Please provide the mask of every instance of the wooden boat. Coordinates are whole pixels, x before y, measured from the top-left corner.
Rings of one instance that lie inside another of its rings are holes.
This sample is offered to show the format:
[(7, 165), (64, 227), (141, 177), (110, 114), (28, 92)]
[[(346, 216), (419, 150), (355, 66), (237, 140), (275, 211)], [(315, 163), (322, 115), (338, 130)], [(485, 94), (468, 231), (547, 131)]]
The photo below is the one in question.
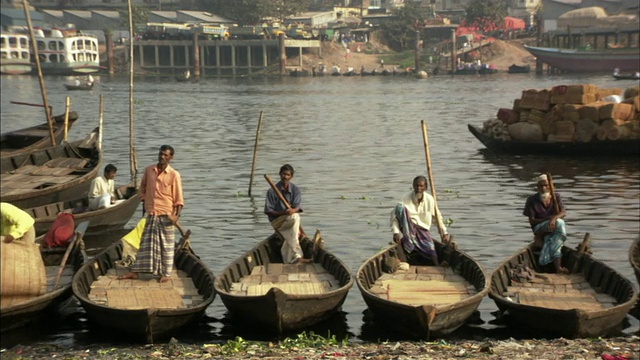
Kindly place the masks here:
[(617, 67), (612, 75), (616, 80), (640, 80), (640, 72), (630, 73), (620, 73), (620, 71)]
[(81, 90), (88, 91), (93, 89), (94, 83), (83, 83), (79, 85), (73, 84), (64, 84), (64, 87), (68, 90)]
[(89, 221), (90, 224), (85, 234), (90, 235), (102, 233), (114, 230), (122, 229), (132, 217), (140, 204), (140, 199), (137, 188), (131, 184), (120, 187), (116, 192), (117, 202), (111, 207), (94, 210), (88, 210), (88, 197), (81, 197), (73, 199), (49, 204), (24, 210), (36, 220), (34, 225), (37, 235), (46, 233), (53, 224), (59, 212), (69, 212), (73, 214), (76, 222)]
[[(42, 149), (51, 146), (51, 140), (49, 126), (47, 122), (39, 125), (1, 134), (0, 137), (0, 157), (12, 156), (31, 152), (38, 149)], [(57, 144), (61, 144), (64, 138), (64, 123), (65, 115), (54, 116), (54, 136)], [(69, 112), (68, 131), (78, 118), (78, 114), (74, 111)]]
[(74, 294), (84, 308), (90, 321), (102, 327), (111, 329), (150, 343), (179, 333), (181, 328), (200, 319), (215, 297), (213, 274), (192, 250), (188, 238), (191, 231), (187, 231), (176, 246), (174, 262), (174, 274), (168, 283), (159, 284), (156, 279), (146, 278), (141, 274), (138, 280), (117, 280), (117, 277), (128, 272), (127, 268), (118, 267), (115, 262), (122, 259), (123, 247), (122, 239), (116, 242), (89, 261), (79, 270), (73, 280), (72, 289)]
[(629, 250), (629, 260), (634, 271), (635, 276), (639, 285), (640, 283), (640, 235), (632, 244)]
[(183, 74), (177, 75), (175, 76), (176, 80), (176, 81), (181, 82), (189, 81), (191, 78), (191, 74), (189, 70), (187, 70), (182, 73)]
[[(0, 321), (2, 332), (15, 329), (31, 322), (48, 313), (54, 312), (64, 307), (72, 295), (71, 286), (73, 274), (83, 265), (85, 259), (81, 249), (82, 235), (88, 223), (79, 224), (75, 231), (74, 238), (70, 243), (69, 255), (64, 259), (68, 247), (45, 248), (41, 246), (41, 254), (45, 265), (47, 286), (45, 294), (26, 300), (20, 300), (7, 297), (1, 297)], [(44, 236), (37, 238), (36, 242), (42, 244)], [(58, 280), (58, 273), (62, 266), (61, 275)]]
[(529, 73), (530, 71), (530, 65), (518, 65), (514, 64), (508, 67), (508, 73), (512, 74), (517, 73)]
[(458, 329), (475, 311), (489, 290), (489, 277), (482, 265), (467, 254), (438, 242), (434, 242), (440, 260), (448, 261), (449, 267), (416, 265), (410, 264), (409, 268), (404, 270), (389, 268), (388, 263), (398, 261), (396, 255), (398, 250), (395, 244), (379, 252), (364, 262), (357, 271), (356, 283), (369, 309), (373, 313), (375, 321), (398, 330), (415, 338), (428, 339), (433, 336), (444, 336)]
[(290, 72), (290, 76), (295, 77), (305, 77), (309, 76), (309, 71), (307, 70), (301, 69), (297, 69), (297, 68), (291, 71)]
[[(570, 274), (556, 274), (552, 263), (542, 268), (537, 262), (539, 251), (530, 244), (499, 265), (492, 275), (490, 296), (503, 314), (509, 314), (506, 318), (510, 325), (516, 326), (529, 333), (547, 337), (599, 337), (614, 334), (622, 329), (622, 322), (637, 299), (638, 295), (631, 282), (625, 277), (601, 261), (595, 259), (585, 253), (566, 247), (562, 247), (562, 264), (569, 270)], [(520, 276), (522, 269), (532, 270), (527, 277)]]
[(480, 128), (468, 123), (468, 130), (490, 150), (503, 153), (516, 154), (542, 154), (560, 156), (609, 156), (613, 157), (630, 156), (640, 156), (640, 139), (607, 140), (601, 141), (597, 140), (593, 140), (589, 142), (538, 142), (506, 141), (495, 138), (482, 132)]
[[(215, 287), (224, 304), (231, 313), (252, 326), (262, 326), (278, 333), (304, 328), (326, 319), (339, 310), (353, 284), (353, 278), (347, 266), (334, 255), (320, 246), (313, 257), (313, 263), (299, 264), (283, 264), (280, 249), (281, 239), (274, 234), (261, 242), (225, 268), (216, 280)], [(309, 258), (315, 243), (306, 238), (300, 241), (302, 248)], [(318, 241), (319, 233), (313, 241)]]
[(1, 186), (0, 193), (2, 201), (11, 203), (20, 208), (30, 208), (63, 201), (74, 198), (86, 196), (92, 179), (97, 176), (102, 159), (102, 154), (98, 144), (99, 129), (95, 128), (85, 139), (39, 150), (29, 153), (0, 158), (0, 180)]
[(557, 69), (568, 72), (608, 72), (617, 67), (631, 71), (640, 71), (640, 53), (637, 48), (614, 48), (598, 50), (562, 49), (558, 48), (536, 47), (525, 45), (526, 49), (539, 60)]

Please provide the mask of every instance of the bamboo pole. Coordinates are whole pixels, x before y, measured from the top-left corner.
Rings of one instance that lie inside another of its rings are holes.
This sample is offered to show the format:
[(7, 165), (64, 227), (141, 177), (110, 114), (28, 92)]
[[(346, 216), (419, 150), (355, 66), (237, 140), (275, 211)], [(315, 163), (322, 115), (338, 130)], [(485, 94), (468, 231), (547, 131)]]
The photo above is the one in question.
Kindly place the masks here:
[(98, 143), (98, 147), (101, 151), (102, 149), (103, 132), (104, 104), (104, 95), (100, 94), (99, 107), (99, 128)]
[(134, 91), (134, 27), (132, 11), (132, 1), (128, 0), (129, 29), (130, 33), (129, 50), (130, 65), (129, 72), (129, 130), (130, 160), (130, 169), (131, 181), (136, 188), (137, 186), (137, 163), (135, 154), (134, 139), (134, 101), (133, 97)]
[(423, 119), (421, 122), (422, 127), (423, 139), (425, 153), (427, 165), (427, 169), (431, 191), (432, 196), (434, 201), (434, 210), (436, 218), (436, 222), (439, 234), (442, 241), (445, 242), (445, 235), (444, 231), (441, 227), (440, 221), (437, 221), (440, 217), (439, 209), (437, 203), (436, 193), (434, 180), (433, 178), (431, 162), (430, 151), (428, 139), (427, 128), (426, 122)]
[(250, 176), (250, 182), (248, 192), (249, 197), (253, 196), (252, 195), (252, 187), (256, 161), (259, 138), (263, 116), (263, 111), (261, 111), (259, 117), (254, 146), (252, 165)]
[(548, 182), (549, 188), (553, 203), (556, 214), (560, 214), (560, 210), (558, 201), (557, 200), (555, 189), (550, 173), (546, 173), (547, 180)]
[(68, 125), (69, 121), (70, 103), (70, 98), (68, 95), (66, 98), (65, 109), (64, 128), (64, 142), (67, 143), (68, 141)]
[[(270, 178), (267, 174), (264, 174), (264, 176), (267, 181), (278, 197), (283, 203), (287, 209), (291, 209), (292, 208), (288, 201), (287, 200)], [(299, 230), (303, 237), (307, 237), (302, 227), (303, 226), (300, 226)]]
[(56, 145), (52, 115), (51, 109), (48, 103), (45, 83), (43, 77), (37, 45), (30, 15), (29, 6), (27, 0), (23, 0), (23, 5), (26, 19), (29, 30), (29, 33), (31, 45), (31, 49), (35, 59), (41, 91), (41, 93), (45, 110), (45, 113), (49, 127), (50, 137), (52, 146)]

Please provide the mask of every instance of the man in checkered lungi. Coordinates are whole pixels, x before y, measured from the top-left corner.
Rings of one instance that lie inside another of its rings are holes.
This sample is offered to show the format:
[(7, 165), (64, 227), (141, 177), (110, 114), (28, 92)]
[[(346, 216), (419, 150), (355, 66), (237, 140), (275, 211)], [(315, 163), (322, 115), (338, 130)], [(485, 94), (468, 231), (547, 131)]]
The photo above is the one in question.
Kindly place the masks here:
[(138, 279), (138, 273), (151, 273), (160, 277), (159, 282), (167, 282), (172, 274), (175, 241), (174, 237), (175, 225), (179, 217), (184, 204), (181, 178), (180, 174), (169, 165), (174, 156), (174, 149), (168, 145), (164, 145), (160, 147), (157, 164), (148, 166), (145, 170), (139, 191), (146, 214), (146, 222), (136, 260), (132, 266), (130, 272), (117, 279)]

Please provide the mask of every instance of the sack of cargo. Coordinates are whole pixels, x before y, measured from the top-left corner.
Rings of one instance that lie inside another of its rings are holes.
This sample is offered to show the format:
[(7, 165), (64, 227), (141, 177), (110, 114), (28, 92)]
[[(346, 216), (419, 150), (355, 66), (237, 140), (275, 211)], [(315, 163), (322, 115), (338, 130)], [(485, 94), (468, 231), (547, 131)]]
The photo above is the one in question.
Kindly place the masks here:
[(512, 124), (508, 126), (509, 135), (512, 139), (517, 141), (532, 142), (544, 141), (543, 131), (540, 125), (526, 122), (517, 122), (519, 123)]
[(514, 111), (510, 109), (504, 108), (500, 108), (497, 113), (497, 118), (502, 121), (506, 123), (510, 123), (509, 121), (511, 118)]
[(596, 94), (597, 100), (599, 100), (603, 99), (608, 96), (615, 95), (622, 96), (624, 91), (620, 88), (598, 88)]
[(574, 85), (568, 85), (566, 94), (571, 96), (572, 95), (576, 95), (595, 94), (597, 91), (597, 86), (592, 84), (578, 84)]
[(553, 130), (553, 134), (557, 135), (561, 135), (567, 137), (573, 138), (575, 131), (575, 126), (573, 122), (566, 120), (562, 121), (558, 121), (553, 124), (554, 128)]
[(640, 95), (640, 85), (631, 87), (625, 89), (623, 96), (626, 99), (634, 97)]
[(594, 122), (599, 122), (599, 109), (606, 103), (600, 102), (596, 102), (594, 103), (590, 103), (581, 107), (578, 111), (581, 119), (588, 119)]
[(9, 243), (1, 242), (0, 246), (1, 260), (1, 272), (0, 297), (33, 297), (44, 294), (46, 290), (46, 270), (40, 253), (39, 246), (32, 242), (16, 240)]
[(599, 119), (602, 120), (612, 118), (616, 119), (629, 120), (633, 119), (635, 116), (635, 110), (633, 105), (624, 103), (607, 103), (599, 108)]
[(577, 123), (575, 129), (575, 134), (574, 138), (578, 141), (583, 142), (589, 142), (594, 138), (596, 131), (598, 127), (597, 123), (596, 123), (589, 119), (580, 119)]

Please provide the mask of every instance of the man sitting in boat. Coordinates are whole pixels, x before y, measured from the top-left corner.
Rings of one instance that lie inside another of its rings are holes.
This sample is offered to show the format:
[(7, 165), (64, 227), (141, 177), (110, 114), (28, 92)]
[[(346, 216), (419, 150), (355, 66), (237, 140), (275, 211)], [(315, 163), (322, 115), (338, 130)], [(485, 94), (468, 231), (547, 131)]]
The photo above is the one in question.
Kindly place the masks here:
[(300, 217), (299, 213), (303, 211), (301, 204), (301, 192), (298, 186), (290, 182), (294, 174), (294, 170), (291, 165), (285, 164), (280, 169), (279, 173), (281, 181), (274, 185), (291, 206), (287, 208), (274, 189), (270, 188), (267, 193), (265, 201), (264, 213), (267, 215), (272, 226), (284, 241), (281, 247), (281, 253), (284, 263), (299, 263), (310, 262), (310, 259), (304, 259), (303, 252), (299, 243), (300, 227)]
[(2, 242), (6, 243), (10, 243), (16, 240), (27, 242), (35, 242), (35, 230), (34, 226), (35, 220), (28, 213), (10, 203), (0, 202), (0, 237)]
[[(565, 222), (563, 219), (566, 215), (565, 209), (559, 194), (551, 194), (549, 182), (546, 175), (542, 174), (536, 178), (538, 193), (532, 195), (527, 198), (523, 214), (529, 218), (529, 222), (535, 236), (534, 242), (537, 246), (542, 248), (539, 260), (539, 265), (544, 266), (553, 262), (555, 268), (557, 273), (567, 273), (569, 272), (561, 263), (562, 254), (561, 249), (566, 239), (566, 231)], [(556, 211), (554, 201), (557, 202), (558, 211)]]
[(118, 169), (113, 164), (107, 164), (104, 170), (103, 176), (96, 177), (91, 183), (89, 190), (89, 210), (94, 210), (106, 208), (114, 204), (116, 199), (115, 192), (115, 184), (114, 180)]
[(94, 79), (90, 73), (87, 78), (86, 85), (88, 86), (92, 86), (94, 82)]
[(425, 192), (427, 188), (427, 179), (423, 176), (418, 176), (413, 179), (413, 191), (403, 196), (399, 203), (395, 206), (391, 213), (391, 226), (393, 233), (393, 241), (403, 247), (409, 261), (415, 263), (424, 263), (430, 260), (435, 266), (440, 264), (436, 251), (435, 246), (429, 231), (433, 219), (435, 218), (445, 235), (444, 241), (449, 241), (449, 236), (439, 211), (432, 196)]

